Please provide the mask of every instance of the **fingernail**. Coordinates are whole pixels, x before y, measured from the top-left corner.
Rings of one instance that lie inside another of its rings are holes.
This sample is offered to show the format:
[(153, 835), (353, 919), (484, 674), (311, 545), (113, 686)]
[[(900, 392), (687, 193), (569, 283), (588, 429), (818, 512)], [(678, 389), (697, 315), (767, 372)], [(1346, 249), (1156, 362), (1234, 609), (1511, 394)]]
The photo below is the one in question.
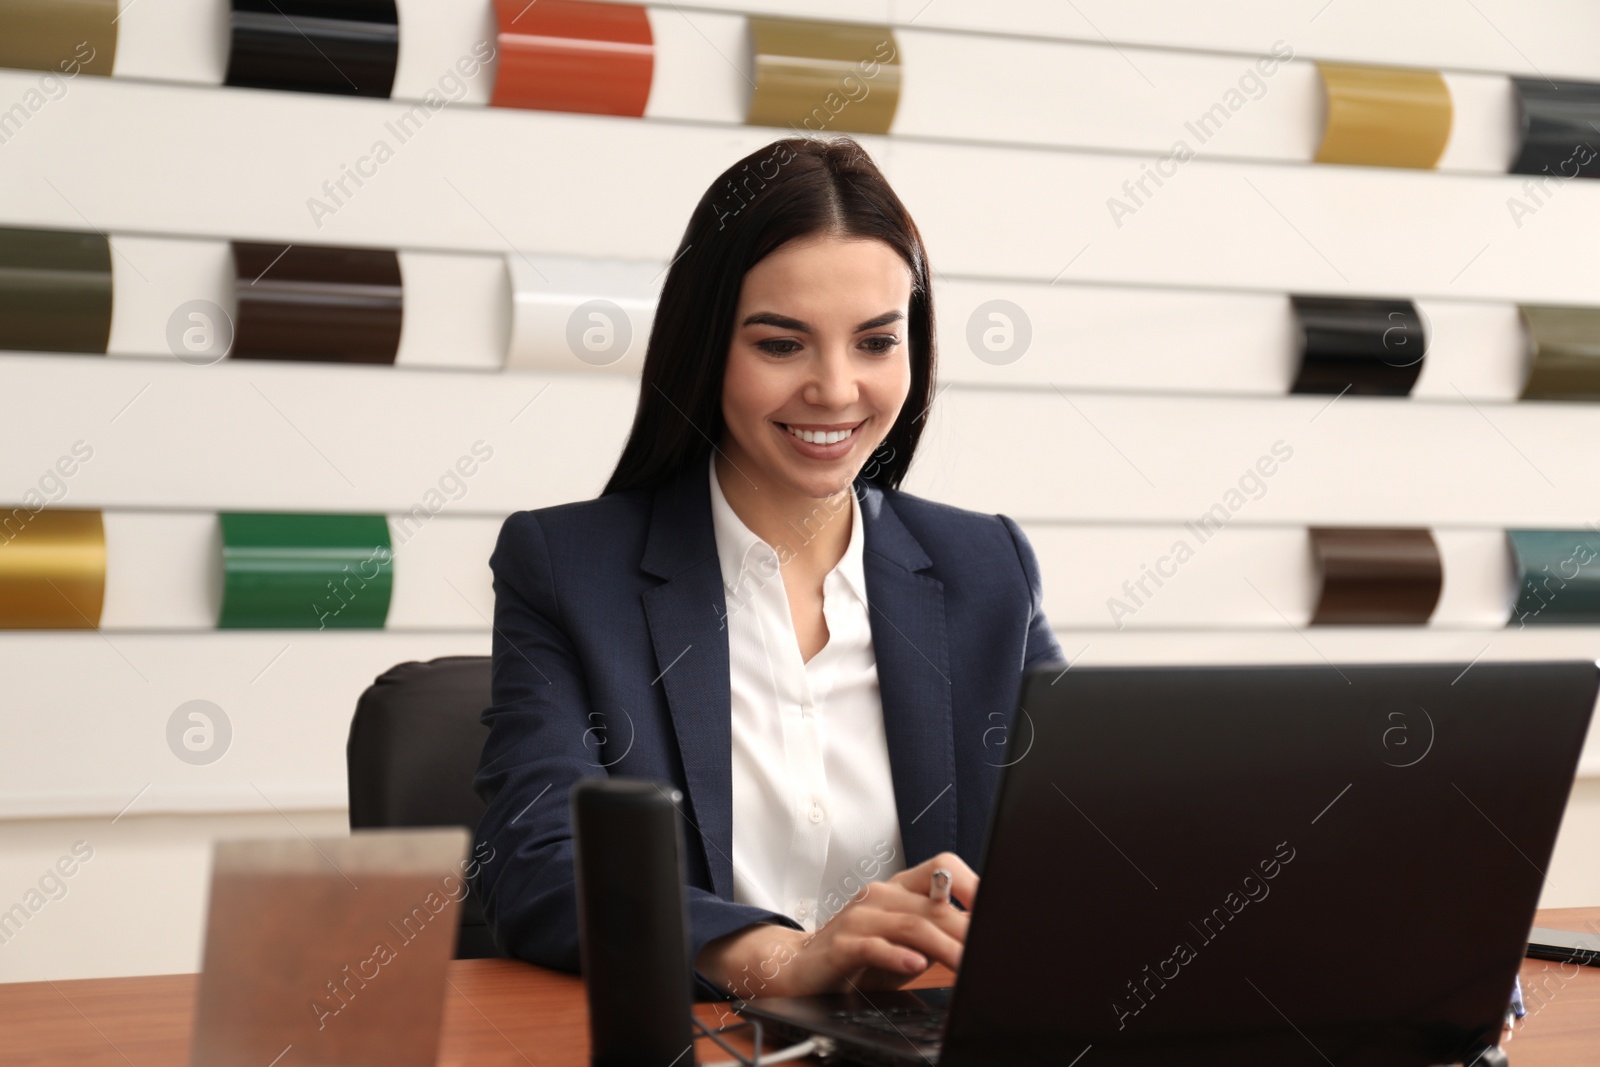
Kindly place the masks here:
[(903, 965), (906, 970), (911, 971), (919, 971), (925, 969), (926, 963), (923, 957), (918, 954), (908, 952), (903, 957)]

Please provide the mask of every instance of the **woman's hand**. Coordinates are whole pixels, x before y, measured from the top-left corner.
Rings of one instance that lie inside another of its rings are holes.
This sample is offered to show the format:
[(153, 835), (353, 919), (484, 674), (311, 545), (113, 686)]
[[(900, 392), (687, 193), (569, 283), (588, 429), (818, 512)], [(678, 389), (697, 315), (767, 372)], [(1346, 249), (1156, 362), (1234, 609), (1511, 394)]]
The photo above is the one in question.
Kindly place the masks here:
[(942, 867), (951, 873), (951, 896), (970, 912), (974, 904), (980, 879), (958, 855), (946, 852), (892, 876), (887, 882), (871, 882), (819, 930), (810, 934), (774, 924), (757, 924), (706, 944), (695, 963), (701, 974), (736, 997), (789, 996), (829, 992), (898, 988), (936, 962), (958, 970), (970, 919), (969, 913), (928, 897), (932, 872)]

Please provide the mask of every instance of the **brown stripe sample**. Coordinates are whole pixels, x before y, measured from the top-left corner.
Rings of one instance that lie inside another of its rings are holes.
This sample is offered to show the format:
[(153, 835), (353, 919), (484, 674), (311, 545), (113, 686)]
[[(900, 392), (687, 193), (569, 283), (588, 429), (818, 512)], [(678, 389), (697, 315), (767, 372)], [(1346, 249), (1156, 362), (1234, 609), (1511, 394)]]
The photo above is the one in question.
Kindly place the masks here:
[(1312, 527), (1309, 531), (1322, 585), (1312, 625), (1362, 624), (1367, 625), (1421, 625), (1427, 623), (1437, 604), (1442, 586), (1442, 565), (1437, 545), (1428, 528), (1378, 528)]
[(1454, 108), (1447, 85), (1438, 71), (1363, 66), (1318, 62), (1327, 109), (1322, 141), (1315, 162), (1415, 168), (1435, 167), (1450, 137)]
[(106, 572), (106, 552), (102, 513), (97, 510), (60, 510), (44, 507), (37, 511), (24, 506), (0, 512), (0, 629), (98, 629), (103, 602)]
[(1531, 359), (1528, 375), (1520, 399), (1600, 401), (1600, 308), (1523, 305), (1519, 309), (1528, 337)]
[(113, 303), (110, 246), (105, 235), (79, 232), (0, 228), (0, 350), (105, 353), (109, 339)]
[(901, 72), (894, 34), (891, 27), (753, 16), (748, 19), (753, 49), (752, 66), (755, 84), (746, 115), (746, 124), (791, 127), (800, 132), (848, 132), (888, 134), (899, 100)]
[(118, 34), (118, 0), (0, 0), (0, 67), (49, 71), (74, 76), (80, 73), (109, 76), (113, 70)]
[(269, 244), (235, 241), (232, 245), (236, 271), (237, 319), (231, 358), (379, 364), (394, 364), (400, 338), (403, 312), (402, 282), (397, 253), (393, 250)]

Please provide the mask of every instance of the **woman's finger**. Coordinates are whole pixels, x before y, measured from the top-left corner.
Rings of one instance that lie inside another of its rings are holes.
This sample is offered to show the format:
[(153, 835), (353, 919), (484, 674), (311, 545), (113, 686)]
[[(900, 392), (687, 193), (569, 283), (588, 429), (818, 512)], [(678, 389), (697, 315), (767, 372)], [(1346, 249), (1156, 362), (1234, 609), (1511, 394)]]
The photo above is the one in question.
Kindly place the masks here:
[(941, 852), (917, 865), (894, 875), (890, 880), (914, 892), (925, 896), (929, 893), (933, 871), (943, 868), (951, 874), (951, 892), (953, 897), (970, 910), (976, 898), (980, 878), (961, 857), (951, 852)]

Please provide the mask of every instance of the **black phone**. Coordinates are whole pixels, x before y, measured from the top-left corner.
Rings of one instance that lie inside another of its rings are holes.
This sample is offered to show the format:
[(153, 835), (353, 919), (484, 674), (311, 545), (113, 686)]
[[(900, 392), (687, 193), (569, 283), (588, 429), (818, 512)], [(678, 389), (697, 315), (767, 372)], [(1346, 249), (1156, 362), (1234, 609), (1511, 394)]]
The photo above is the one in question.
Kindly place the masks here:
[(1600, 966), (1600, 933), (1586, 933), (1548, 928), (1535, 927), (1530, 932), (1526, 957), (1593, 966)]

